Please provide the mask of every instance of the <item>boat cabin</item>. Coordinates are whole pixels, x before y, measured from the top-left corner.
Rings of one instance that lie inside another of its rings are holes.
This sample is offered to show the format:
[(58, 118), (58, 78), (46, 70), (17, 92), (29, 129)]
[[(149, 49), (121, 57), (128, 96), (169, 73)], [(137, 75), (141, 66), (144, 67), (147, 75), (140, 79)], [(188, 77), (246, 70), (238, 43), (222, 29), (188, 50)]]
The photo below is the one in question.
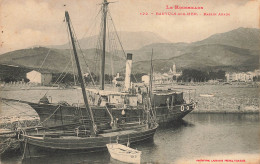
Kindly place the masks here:
[(90, 105), (104, 106), (108, 105), (109, 106), (113, 106), (117, 107), (122, 106), (126, 106), (137, 107), (138, 103), (142, 103), (137, 99), (141, 97), (136, 94), (131, 94), (122, 92), (99, 90), (91, 89), (87, 89), (87, 92), (89, 96), (89, 99)]
[(153, 92), (154, 105), (159, 107), (160, 106), (168, 106), (179, 105), (184, 103), (183, 94), (183, 92), (178, 92), (170, 90), (171, 91), (165, 90), (157, 90)]

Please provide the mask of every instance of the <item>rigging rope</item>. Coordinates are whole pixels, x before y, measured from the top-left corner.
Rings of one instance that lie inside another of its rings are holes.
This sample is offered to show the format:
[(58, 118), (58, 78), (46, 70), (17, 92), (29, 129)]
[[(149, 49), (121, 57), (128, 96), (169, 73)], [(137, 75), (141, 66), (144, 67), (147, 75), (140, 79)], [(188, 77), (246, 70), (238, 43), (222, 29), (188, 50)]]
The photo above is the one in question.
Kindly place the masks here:
[[(94, 87), (96, 88), (96, 86), (94, 80), (92, 76), (89, 68), (87, 63), (83, 54), (84, 54), (78, 41), (77, 36), (74, 29), (73, 25), (71, 24), (75, 39), (76, 43), (77, 43), (78, 47), (79, 48), (84, 61), (86, 66), (89, 73)], [(85, 79), (83, 78), (84, 83), (85, 83)]]
[[(43, 61), (38, 69), (37, 73), (38, 71), (39, 73), (42, 68), (46, 60), (50, 53), (51, 50), (50, 47)], [(62, 26), (63, 22), (61, 22), (61, 24), (58, 29), (61, 29), (59, 28), (64, 27)], [(36, 76), (36, 73), (35, 75), (32, 79), (34, 80)], [(66, 17), (62, 18), (65, 19), (65, 18)], [(31, 88), (30, 86), (29, 89)]]
[(111, 19), (112, 24), (115, 30), (116, 35), (120, 44), (122, 50), (126, 58), (126, 54), (123, 47), (117, 32), (116, 28), (114, 24), (114, 22), (111, 15), (110, 10), (108, 10), (109, 16)]
[[(41, 72), (40, 71), (47, 58), (48, 57), (51, 50), (52, 49), (49, 49), (40, 67), (39, 67), (37, 72)], [(37, 74), (36, 73), (32, 79), (33, 81), (35, 79)], [(29, 90), (31, 87), (32, 86), (29, 86)]]
[[(84, 38), (90, 30), (93, 24), (94, 25), (96, 25), (96, 21), (95, 21), (100, 13), (101, 13), (102, 8), (100, 8), (99, 12), (97, 14), (94, 19), (93, 23), (89, 26), (89, 28), (85, 33), (82, 38)], [(91, 36), (90, 34), (89, 36)], [(94, 26), (94, 27), (95, 27), (96, 26)]]
[[(76, 78), (75, 68), (73, 64), (74, 62), (73, 58), (74, 59), (72, 54), (70, 40), (69, 42), (69, 48), (70, 46), (69, 50), (70, 54), (71, 59), (70, 57), (71, 61), (73, 74), (74, 85), (78, 84), (77, 83)], [(69, 39), (69, 34), (68, 36), (68, 41)], [(67, 32), (67, 34), (68, 34), (68, 33)]]
[(60, 104), (49, 117), (47, 117), (44, 121), (40, 122), (39, 123), (38, 125), (40, 125), (40, 124), (43, 125), (43, 123), (52, 117), (60, 107)]
[[(109, 46), (108, 50), (110, 54), (110, 60), (111, 72), (111, 76), (115, 75), (114, 74), (113, 58), (112, 47), (111, 49), (112, 44), (109, 43), (113, 43), (112, 39), (113, 41), (113, 38), (111, 39), (109, 31), (110, 30), (109, 26), (109, 22), (107, 25), (108, 33)], [(112, 78), (111, 80), (113, 80)]]
[[(88, 113), (91, 118), (93, 129), (94, 133), (96, 133), (96, 127), (93, 115), (93, 112), (90, 106), (89, 109), (86, 108), (86, 112)], [(69, 21), (71, 22), (69, 22), (72, 27), (72, 34), (70, 34), (75, 36), (71, 36), (72, 38), (75, 37), (74, 38), (78, 44), (79, 47), (82, 53), (83, 53), (78, 42), (76, 34), (73, 26), (71, 20)], [(82, 77), (83, 83), (82, 85), (85, 85), (85, 79), (83, 78)], [(85, 105), (87, 108), (87, 105), (85, 101)]]
[[(55, 84), (60, 84), (62, 82), (60, 81), (59, 83), (59, 80), (64, 72), (65, 72), (68, 66), (68, 64), (71, 62), (68, 62), (65, 68), (59, 76), (58, 78), (54, 83), (54, 84), (52, 84), (51, 88), (53, 88)], [(69, 72), (67, 72), (61, 80), (63, 80), (67, 74)], [(45, 94), (46, 96), (47, 94), (48, 93), (50, 89), (48, 89)], [(64, 22), (63, 20), (62, 24), (62, 26)], [(65, 20), (65, 17), (62, 19)], [(71, 64), (73, 65), (72, 62)], [(50, 52), (50, 49), (49, 50)], [(71, 51), (70, 52), (71, 54)], [(46, 58), (47, 58), (47, 57), (46, 56)], [(45, 61), (45, 60), (44, 59), (44, 61)], [(42, 65), (43, 65), (43, 64), (42, 63)]]
[[(57, 80), (54, 82), (54, 84), (52, 84), (51, 88), (54, 87), (55, 84), (60, 84), (63, 79), (64, 79), (68, 72), (65, 73), (65, 71), (70, 63), (70, 61), (67, 64), (64, 70), (63, 70), (63, 72), (60, 74), (60, 76), (57, 78)], [(47, 90), (46, 93), (43, 95), (46, 96), (47, 94), (50, 91), (50, 89)], [(65, 73), (64, 76), (61, 78), (62, 75), (63, 75), (63, 73)], [(61, 79), (60, 78), (61, 78)], [(60, 81), (59, 80), (60, 80)], [(58, 81), (59, 81), (59, 82)]]
[[(98, 37), (96, 51), (96, 55), (95, 57), (97, 58), (96, 63), (96, 67), (97, 65), (100, 69), (101, 63), (100, 64), (101, 60), (100, 60), (102, 56), (103, 43), (103, 39), (101, 38), (103, 38), (104, 26), (104, 14), (102, 14), (101, 17), (100, 25), (100, 29)], [(102, 6), (101, 9), (101, 10), (105, 9), (103, 7), (105, 6)], [(100, 77), (100, 73), (98, 73), (99, 77)], [(96, 72), (96, 68), (95, 66), (95, 70)], [(97, 63), (98, 61), (98, 65)], [(100, 80), (100, 78), (98, 79)]]
[[(121, 41), (117, 32), (113, 19), (111, 15), (110, 10), (108, 10), (108, 13), (111, 20), (112, 24), (114, 28), (115, 34), (118, 40), (122, 50), (125, 57), (126, 59), (126, 54)], [(137, 82), (136, 76), (133, 74), (132, 74), (136, 81)]]

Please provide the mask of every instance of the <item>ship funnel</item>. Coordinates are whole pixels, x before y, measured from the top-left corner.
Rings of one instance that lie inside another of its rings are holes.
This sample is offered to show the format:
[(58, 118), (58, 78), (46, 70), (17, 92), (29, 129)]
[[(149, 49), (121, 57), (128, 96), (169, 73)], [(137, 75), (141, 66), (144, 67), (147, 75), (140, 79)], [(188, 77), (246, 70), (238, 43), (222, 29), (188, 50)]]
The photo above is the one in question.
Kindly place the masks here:
[(127, 54), (126, 66), (125, 81), (125, 86), (124, 90), (127, 91), (128, 91), (131, 86), (131, 75), (132, 61), (132, 54), (128, 53)]

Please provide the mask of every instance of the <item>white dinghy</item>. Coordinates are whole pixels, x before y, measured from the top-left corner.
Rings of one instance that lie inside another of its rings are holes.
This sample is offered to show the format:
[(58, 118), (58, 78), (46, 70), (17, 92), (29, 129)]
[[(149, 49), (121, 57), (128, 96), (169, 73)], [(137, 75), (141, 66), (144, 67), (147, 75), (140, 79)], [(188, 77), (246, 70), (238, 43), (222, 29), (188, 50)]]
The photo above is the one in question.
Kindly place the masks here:
[(116, 143), (109, 143), (111, 144), (106, 144), (106, 145), (111, 156), (113, 158), (120, 161), (130, 163), (140, 163), (141, 161), (141, 151), (136, 150), (124, 145)]

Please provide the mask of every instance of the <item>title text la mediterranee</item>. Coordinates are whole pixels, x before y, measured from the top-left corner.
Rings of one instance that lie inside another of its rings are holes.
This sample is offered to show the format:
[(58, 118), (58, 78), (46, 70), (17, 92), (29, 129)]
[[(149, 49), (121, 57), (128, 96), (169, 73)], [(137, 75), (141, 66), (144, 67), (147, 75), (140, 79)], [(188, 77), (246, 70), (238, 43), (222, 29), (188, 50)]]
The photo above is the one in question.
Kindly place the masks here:
[(205, 9), (201, 6), (181, 6), (175, 5), (174, 7), (172, 6), (166, 5), (166, 9)]

